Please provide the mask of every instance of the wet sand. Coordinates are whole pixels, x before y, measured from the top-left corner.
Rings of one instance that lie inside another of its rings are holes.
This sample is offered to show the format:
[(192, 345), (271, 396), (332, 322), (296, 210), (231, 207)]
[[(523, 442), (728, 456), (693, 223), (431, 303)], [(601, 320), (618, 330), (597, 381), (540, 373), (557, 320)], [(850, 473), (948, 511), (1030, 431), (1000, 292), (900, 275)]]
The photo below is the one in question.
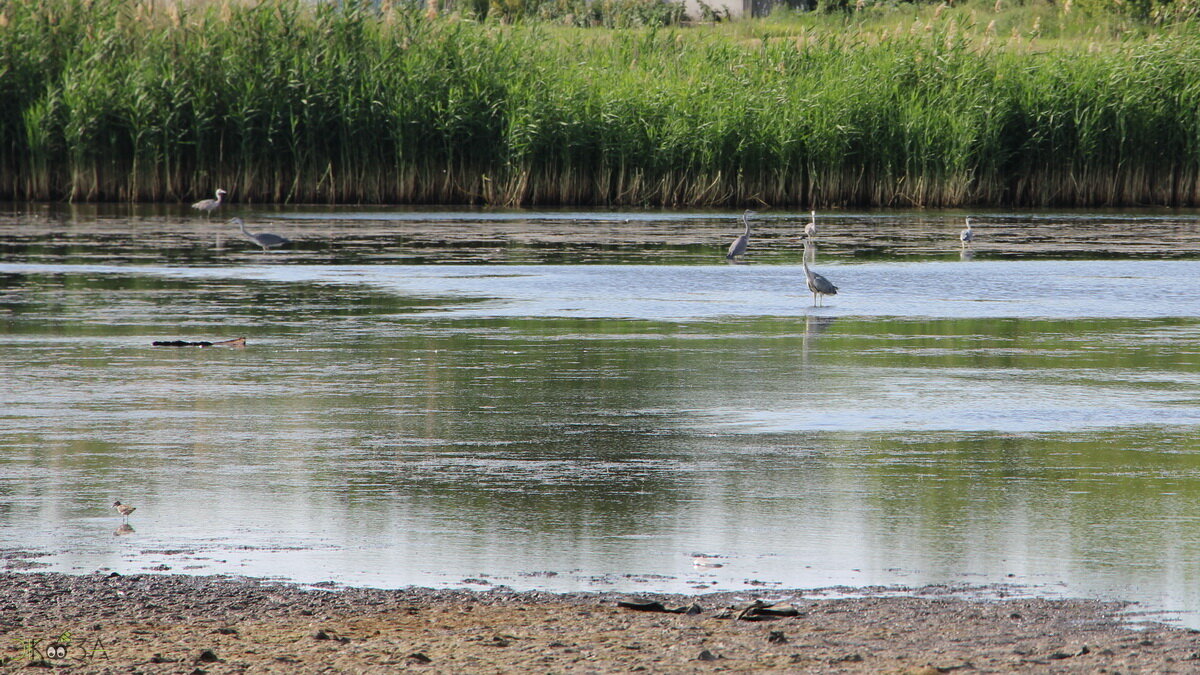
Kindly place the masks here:
[[(692, 607), (690, 615), (619, 608), (624, 595), (461, 590), (317, 588), (240, 578), (169, 575), (66, 575), (54, 573), (6, 573), (0, 576), (0, 670), (13, 673), (34, 666), (69, 666), (72, 672), (218, 673), (247, 672), (394, 672), (400, 670), (443, 673), (545, 672), (833, 672), (858, 673), (1031, 672), (1195, 672), (1200, 666), (1200, 632), (1156, 623), (1133, 624), (1126, 603), (1001, 597), (1005, 590), (928, 587), (900, 593), (882, 588), (857, 597), (823, 597), (821, 592), (728, 593), (691, 596), (652, 596), (667, 609)], [(756, 597), (788, 617), (746, 609)]]

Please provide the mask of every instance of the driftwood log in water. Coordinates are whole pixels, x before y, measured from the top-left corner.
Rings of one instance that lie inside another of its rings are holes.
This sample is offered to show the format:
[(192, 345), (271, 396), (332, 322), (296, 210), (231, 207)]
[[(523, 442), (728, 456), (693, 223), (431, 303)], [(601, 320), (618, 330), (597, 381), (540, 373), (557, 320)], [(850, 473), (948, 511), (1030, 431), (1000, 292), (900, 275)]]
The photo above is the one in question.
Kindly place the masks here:
[(208, 341), (187, 341), (181, 340), (159, 341), (154, 341), (151, 346), (182, 347), (209, 347), (214, 346), (235, 347), (239, 348), (245, 346), (246, 339), (242, 337), (227, 340), (214, 342)]

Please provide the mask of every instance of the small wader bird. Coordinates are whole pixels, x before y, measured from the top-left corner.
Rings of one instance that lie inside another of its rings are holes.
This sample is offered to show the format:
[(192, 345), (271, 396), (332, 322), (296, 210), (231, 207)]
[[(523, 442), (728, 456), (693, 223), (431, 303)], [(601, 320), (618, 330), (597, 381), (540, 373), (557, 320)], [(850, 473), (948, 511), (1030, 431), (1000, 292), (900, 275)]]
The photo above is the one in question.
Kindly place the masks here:
[(131, 513), (132, 514), (136, 509), (136, 507), (123, 504), (118, 500), (113, 502), (112, 506), (126, 521)]

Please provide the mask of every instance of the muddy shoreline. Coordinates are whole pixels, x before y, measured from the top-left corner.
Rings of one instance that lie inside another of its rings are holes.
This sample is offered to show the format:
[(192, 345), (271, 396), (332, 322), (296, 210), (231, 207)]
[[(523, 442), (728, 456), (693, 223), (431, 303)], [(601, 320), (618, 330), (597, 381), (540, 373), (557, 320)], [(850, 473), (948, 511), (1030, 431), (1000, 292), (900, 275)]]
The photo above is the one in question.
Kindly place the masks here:
[[(427, 672), (786, 672), (908, 673), (967, 672), (1195, 672), (1200, 666), (1200, 632), (1153, 622), (1132, 624), (1128, 602), (996, 597), (1003, 591), (935, 586), (902, 591), (876, 588), (856, 597), (831, 597), (818, 591), (778, 591), (639, 596), (678, 613), (622, 608), (616, 603), (633, 599), (628, 594), (516, 592), (501, 588), (485, 590), (323, 588), (242, 578), (209, 576), (25, 573), (0, 574), (0, 670), (13, 673), (34, 666), (71, 668), (72, 672), (216, 673), (421, 670)], [(774, 610), (754, 610), (755, 601)]]

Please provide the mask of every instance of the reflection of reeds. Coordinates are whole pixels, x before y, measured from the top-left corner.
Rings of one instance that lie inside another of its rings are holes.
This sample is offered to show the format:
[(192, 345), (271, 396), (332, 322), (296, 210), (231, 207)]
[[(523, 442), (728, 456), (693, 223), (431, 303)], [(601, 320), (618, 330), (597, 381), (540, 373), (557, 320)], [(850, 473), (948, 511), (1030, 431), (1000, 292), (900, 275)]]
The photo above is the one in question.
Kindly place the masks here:
[(17, 0), (4, 6), (0, 43), (0, 197), (24, 199), (189, 200), (223, 185), (240, 201), (409, 202), (720, 205), (740, 203), (902, 205), (1015, 204), (1019, 205), (1194, 204), (1200, 202), (1198, 87), (1199, 42), (1171, 37), (1096, 50), (1070, 47), (1035, 55), (1020, 44), (979, 46), (942, 19), (923, 30), (888, 37), (746, 41), (705, 30), (572, 31), (536, 26), (501, 27), (438, 19), (393, 5), (294, 2), (161, 5), (123, 0)]

